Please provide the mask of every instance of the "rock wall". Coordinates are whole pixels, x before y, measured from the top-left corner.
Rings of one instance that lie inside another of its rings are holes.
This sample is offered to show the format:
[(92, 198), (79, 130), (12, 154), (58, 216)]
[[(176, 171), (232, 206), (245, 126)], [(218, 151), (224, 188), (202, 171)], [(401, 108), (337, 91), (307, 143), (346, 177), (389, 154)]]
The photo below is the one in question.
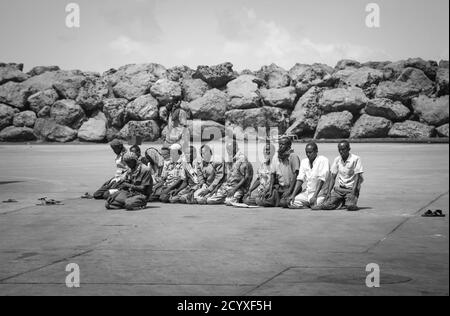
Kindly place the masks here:
[(0, 63), (0, 141), (34, 141), (69, 142), (75, 140), (90, 142), (104, 142), (116, 138), (126, 139), (136, 134), (151, 142), (162, 138), (172, 107), (176, 104), (186, 111), (189, 125), (200, 120), (208, 127), (218, 128), (222, 131), (231, 130), (240, 138), (258, 133), (258, 128), (278, 128), (279, 132), (306, 138), (328, 139), (341, 138), (414, 138), (449, 137), (449, 61), (436, 62), (415, 58), (394, 62), (375, 62), (361, 63), (351, 60), (341, 60), (334, 68), (323, 64), (296, 64), (289, 71), (273, 64), (256, 71), (245, 70), (240, 73), (234, 71), (231, 62), (213, 66), (200, 66), (195, 70), (184, 66), (167, 69), (159, 64), (133, 64), (109, 70), (102, 74), (75, 70), (62, 70), (56, 66), (39, 66), (24, 74), (22, 64)]

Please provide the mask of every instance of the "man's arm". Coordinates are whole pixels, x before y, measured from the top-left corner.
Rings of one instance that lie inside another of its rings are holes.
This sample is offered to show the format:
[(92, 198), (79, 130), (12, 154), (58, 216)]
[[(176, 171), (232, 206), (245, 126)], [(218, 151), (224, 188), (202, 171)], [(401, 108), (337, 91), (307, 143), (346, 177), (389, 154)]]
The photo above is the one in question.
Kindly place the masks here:
[(246, 165), (244, 168), (244, 176), (242, 180), (230, 191), (229, 197), (233, 196), (245, 183), (249, 180), (250, 174), (248, 165), (246, 163)]
[(300, 193), (301, 193), (302, 188), (303, 184), (303, 181), (301, 180), (297, 180), (295, 186), (295, 187), (290, 197), (290, 202), (292, 202), (294, 201), (296, 196)]
[(332, 173), (330, 178), (330, 182), (328, 187), (327, 190), (327, 196), (325, 197), (329, 198), (331, 194), (332, 190), (334, 187), (337, 175), (337, 174)]
[(219, 186), (225, 175), (225, 162), (223, 162), (215, 166), (215, 176), (214, 180), (210, 186), (208, 187), (208, 191), (211, 192), (215, 191)]
[(355, 180), (354, 185), (352, 189), (352, 194), (356, 196), (360, 195), (359, 194), (358, 190), (361, 179), (361, 174), (359, 173), (355, 175)]
[(311, 206), (312, 206), (316, 205), (318, 196), (325, 182), (326, 181), (320, 180), (319, 181), (313, 196), (309, 201)]

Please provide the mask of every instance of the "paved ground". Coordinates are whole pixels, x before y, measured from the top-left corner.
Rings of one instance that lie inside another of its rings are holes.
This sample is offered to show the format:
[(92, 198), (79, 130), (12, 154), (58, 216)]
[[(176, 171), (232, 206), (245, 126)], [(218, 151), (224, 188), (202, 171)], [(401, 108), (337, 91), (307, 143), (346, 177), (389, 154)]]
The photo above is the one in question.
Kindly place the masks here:
[[(139, 212), (105, 211), (102, 202), (78, 199), (82, 193), (93, 190), (114, 172), (111, 154), (106, 145), (0, 145), (0, 200), (15, 198), (20, 203), (10, 204), (0, 203), (0, 295), (103, 295), (107, 294), (180, 295), (449, 295), (449, 227), (448, 223), (449, 189), (449, 145), (383, 144), (354, 144), (353, 151), (362, 156), (366, 172), (360, 205), (364, 208), (359, 212), (319, 212), (272, 209), (237, 209), (220, 206), (188, 206), (151, 204), (149, 208)], [(77, 263), (81, 270), (81, 288), (69, 289), (65, 285), (67, 263)], [(376, 262), (381, 268), (381, 287), (369, 289), (365, 286), (366, 266)], [(65, 205), (48, 207), (33, 206), (41, 196), (64, 200)], [(422, 218), (419, 214), (430, 208), (442, 208), (447, 218)], [(321, 153), (332, 159), (336, 154), (336, 144), (320, 144)], [(304, 157), (302, 143), (295, 148)]]

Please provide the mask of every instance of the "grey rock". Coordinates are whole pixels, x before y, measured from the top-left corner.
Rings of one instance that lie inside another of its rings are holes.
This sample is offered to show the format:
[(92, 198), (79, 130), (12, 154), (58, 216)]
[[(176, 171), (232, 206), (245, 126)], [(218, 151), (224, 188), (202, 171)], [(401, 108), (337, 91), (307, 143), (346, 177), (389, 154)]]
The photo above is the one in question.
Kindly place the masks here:
[(248, 75), (243, 75), (227, 83), (227, 94), (230, 99), (228, 109), (245, 109), (259, 107), (261, 104), (261, 99), (258, 88), (256, 77)]
[(441, 61), (440, 65), (438, 69), (436, 77), (437, 89), (438, 96), (447, 95), (449, 94), (449, 68), (448, 61), (446, 64), (445, 61)]
[(43, 108), (48, 106), (50, 107), (58, 100), (58, 96), (57, 92), (53, 89), (46, 89), (48, 90), (40, 91), (30, 96), (27, 100), (28, 103), (30, 107), (34, 112), (39, 113)]
[(343, 112), (337, 112), (331, 113), (321, 116), (316, 131), (314, 138), (317, 139), (332, 139), (347, 138), (350, 136), (352, 124), (353, 116), (349, 111), (345, 111)]
[(166, 79), (160, 79), (154, 83), (150, 89), (151, 94), (156, 98), (161, 105), (173, 104), (174, 103), (182, 98), (182, 92), (181, 85), (177, 82)]
[(267, 88), (271, 89), (274, 88), (281, 88), (289, 86), (291, 81), (289, 74), (286, 70), (280, 67), (275, 64), (272, 64), (268, 66), (263, 66), (260, 70), (255, 73), (257, 77), (263, 80), (267, 83)]
[(160, 130), (158, 125), (155, 121), (151, 120), (145, 121), (131, 121), (126, 124), (120, 131), (116, 136), (117, 138), (122, 139), (128, 139), (133, 136), (140, 136), (145, 141), (156, 141), (160, 136)]
[(200, 79), (204, 81), (214, 88), (219, 88), (224, 87), (227, 83), (236, 78), (236, 75), (233, 70), (233, 64), (227, 62), (214, 66), (198, 66), (196, 72), (191, 76), (195, 79)]
[(435, 128), (419, 122), (407, 120), (407, 121), (399, 123), (394, 124), (389, 132), (388, 136), (394, 138), (411, 138), (416, 139), (425, 138), (429, 138), (433, 136), (435, 132)]
[(188, 120), (188, 127), (190, 134), (194, 141), (199, 140), (197, 141), (214, 140), (218, 140), (225, 136), (225, 126), (219, 123), (213, 121), (193, 120)]
[(106, 122), (102, 119), (98, 117), (94, 117), (85, 122), (80, 128), (77, 135), (79, 139), (83, 141), (94, 142), (103, 142), (106, 137)]
[(148, 94), (137, 98), (133, 101), (127, 104), (125, 110), (126, 112), (125, 121), (131, 120), (136, 121), (156, 120), (159, 115), (158, 102), (152, 95)]
[(20, 109), (26, 108), (27, 104), (27, 99), (32, 93), (28, 88), (23, 86), (23, 83), (18, 83), (10, 81), (0, 86), (0, 102), (14, 107)]
[(103, 101), (104, 105), (103, 107), (103, 111), (108, 121), (108, 127), (115, 127), (119, 129), (123, 127), (125, 123), (126, 113), (126, 107), (128, 103), (128, 99), (120, 99), (110, 98)]
[(60, 70), (61, 69), (57, 66), (37, 66), (33, 68), (32, 68), (27, 74), (31, 76), (37, 76), (42, 74), (46, 72), (51, 72)]
[(392, 122), (385, 118), (381, 117), (377, 117), (364, 114), (356, 121), (351, 131), (350, 138), (386, 138), (392, 126)]
[(78, 94), (76, 101), (85, 111), (89, 112), (97, 110), (102, 109), (104, 98), (113, 97), (112, 88), (108, 82), (96, 76), (92, 77), (89, 77), (83, 82)]
[(0, 131), (0, 141), (15, 142), (32, 141), (36, 139), (36, 137), (33, 132), (33, 129), (28, 127), (20, 127), (10, 126)]
[(67, 99), (58, 101), (52, 105), (50, 112), (50, 117), (58, 124), (68, 126), (75, 129), (79, 128), (83, 122), (85, 118), (85, 114), (82, 108), (76, 102), (72, 100)]
[(297, 96), (296, 93), (296, 89), (293, 87), (284, 87), (286, 88), (270, 89), (260, 89), (260, 93), (263, 100), (263, 104), (267, 106), (277, 107), (289, 109), (293, 108), (295, 100)]
[(11, 107), (7, 105), (3, 104), (0, 103), (0, 130), (1, 130), (13, 124), (13, 119), (18, 110)]
[(294, 135), (302, 137), (303, 136), (310, 136), (314, 135), (317, 125), (321, 115), (322, 115), (322, 111), (319, 106), (319, 100), (323, 89), (316, 87), (312, 87), (298, 100), (292, 113), (291, 114), (290, 119), (291, 125), (286, 132), (286, 134)]
[(185, 101), (190, 102), (204, 96), (204, 95), (210, 88), (207, 83), (200, 79), (183, 79), (181, 83), (182, 91), (184, 97), (183, 98)]
[(357, 61), (348, 59), (345, 59), (338, 61), (335, 67), (336, 70), (342, 70), (348, 68), (359, 68), (363, 65)]
[(375, 94), (376, 98), (388, 98), (395, 101), (399, 101), (406, 105), (410, 104), (412, 98), (416, 97), (420, 94), (429, 95), (433, 94), (434, 90), (434, 83), (427, 77), (423, 71), (415, 68), (406, 68), (395, 82), (385, 81), (379, 84)]
[(441, 126), (436, 129), (437, 133), (440, 137), (447, 137), (448, 139), (449, 135), (449, 125), (448, 123), (446, 124)]
[(370, 115), (375, 116), (383, 117), (390, 120), (394, 122), (398, 122), (406, 120), (410, 114), (410, 110), (399, 101), (393, 101), (389, 99), (383, 98), (377, 98), (375, 99), (369, 100), (365, 109), (365, 112)]
[(13, 121), (13, 125), (16, 127), (24, 127), (33, 128), (36, 120), (37, 118), (35, 112), (31, 111), (22, 111), (24, 112), (17, 113), (14, 117)]
[(361, 109), (365, 107), (369, 100), (366, 96), (361, 88), (355, 87), (350, 87), (348, 88), (338, 88), (329, 90), (325, 90), (319, 100), (319, 107), (325, 112), (338, 112), (347, 110), (353, 113), (358, 113)]
[(10, 81), (16, 82), (20, 82), (24, 81), (30, 77), (24, 73), (20, 70), (13, 66), (9, 66), (5, 65), (4, 67), (0, 66), (0, 85)]
[(77, 131), (67, 126), (60, 125), (52, 119), (38, 118), (36, 121), (34, 128), (34, 133), (40, 140), (54, 142), (69, 142), (77, 138)]
[(217, 89), (213, 89), (206, 92), (204, 96), (193, 101), (189, 103), (189, 109), (194, 119), (211, 120), (215, 121), (220, 123), (224, 121), (225, 112), (227, 111), (228, 103), (228, 98), (227, 94)]
[(415, 114), (419, 116), (421, 122), (431, 125), (436, 126), (440, 126), (449, 122), (449, 97), (448, 95), (437, 98), (432, 98), (422, 95), (412, 100), (412, 106), (414, 110)]

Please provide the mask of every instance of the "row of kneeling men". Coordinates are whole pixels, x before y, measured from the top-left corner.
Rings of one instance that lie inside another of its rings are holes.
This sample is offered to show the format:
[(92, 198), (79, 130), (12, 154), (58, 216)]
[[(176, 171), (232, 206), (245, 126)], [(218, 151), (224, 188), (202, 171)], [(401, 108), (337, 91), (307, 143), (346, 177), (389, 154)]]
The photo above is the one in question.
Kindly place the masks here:
[(231, 206), (250, 206), (291, 208), (295, 209), (308, 208), (315, 210), (332, 210), (343, 207), (350, 211), (358, 210), (357, 203), (363, 179), (363, 169), (360, 157), (351, 153), (350, 143), (344, 140), (338, 144), (338, 155), (330, 166), (328, 158), (318, 154), (318, 145), (312, 141), (305, 146), (306, 159), (301, 160), (292, 148), (292, 143), (289, 137), (280, 137), (278, 151), (270, 141), (264, 147), (263, 152), (264, 160), (256, 172), (256, 180), (252, 183), (254, 172), (252, 164), (239, 148), (237, 141), (233, 139), (227, 141), (226, 146), (229, 161), (214, 159), (212, 148), (206, 144), (201, 147), (201, 157), (197, 159), (195, 146), (189, 146), (183, 152), (181, 144), (174, 144), (169, 147), (163, 147), (160, 152), (154, 148), (148, 148), (142, 156), (139, 146), (133, 146), (127, 150), (122, 142), (115, 140), (109, 144), (116, 155), (116, 164), (117, 170), (115, 176), (104, 183), (94, 194), (94, 199), (106, 199), (106, 208), (134, 210), (146, 207), (147, 203), (157, 201), (168, 203), (207, 204), (225, 204)]

